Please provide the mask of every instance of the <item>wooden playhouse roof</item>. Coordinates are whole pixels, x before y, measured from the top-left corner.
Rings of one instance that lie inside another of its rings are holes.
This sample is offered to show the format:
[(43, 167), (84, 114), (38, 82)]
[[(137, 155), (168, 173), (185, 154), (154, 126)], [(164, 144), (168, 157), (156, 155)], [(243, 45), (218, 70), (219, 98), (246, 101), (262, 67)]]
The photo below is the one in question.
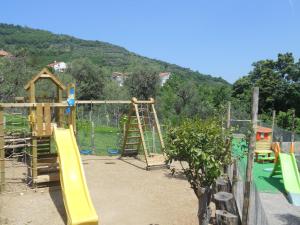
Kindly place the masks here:
[(27, 90), (29, 89), (31, 84), (34, 83), (40, 79), (49, 79), (53, 81), (60, 89), (65, 90), (66, 90), (66, 88), (57, 77), (53, 74), (46, 68), (44, 68), (33, 78), (24, 86), (25, 90)]
[(272, 129), (270, 128), (258, 126), (257, 128), (257, 132), (262, 133), (272, 133)]

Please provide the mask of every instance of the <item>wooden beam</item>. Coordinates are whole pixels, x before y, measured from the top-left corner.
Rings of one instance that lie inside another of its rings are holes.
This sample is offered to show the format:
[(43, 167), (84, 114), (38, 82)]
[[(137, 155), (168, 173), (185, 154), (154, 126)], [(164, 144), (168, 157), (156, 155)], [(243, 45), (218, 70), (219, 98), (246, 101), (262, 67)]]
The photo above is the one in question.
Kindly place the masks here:
[(0, 192), (3, 192), (5, 189), (5, 156), (4, 141), (4, 137), (3, 120), (3, 110), (0, 106), (0, 174)]
[(275, 122), (276, 116), (276, 112), (274, 109), (272, 113), (273, 114), (272, 117), (272, 127), (271, 140), (271, 144), (273, 142), (274, 134)]
[(163, 137), (162, 135), (160, 126), (156, 111), (155, 106), (154, 108), (154, 104), (151, 104), (152, 110), (154, 116), (155, 124), (156, 129), (158, 133), (160, 143), (162, 150), (163, 156), (164, 154), (165, 146), (164, 144)]
[[(58, 125), (58, 127), (62, 127), (63, 125), (63, 116), (64, 112), (63, 109), (59, 108), (57, 108), (56, 111), (56, 121)], [(62, 91), (58, 86), (57, 88), (57, 101), (58, 103), (62, 103), (63, 93), (62, 95)]]
[(231, 103), (229, 100), (228, 104), (227, 113), (227, 129), (230, 129), (231, 123), (230, 124), (231, 120)]
[(35, 93), (35, 85), (32, 81), (30, 84), (29, 93), (29, 97), (30, 103), (35, 103), (36, 102)]
[(132, 101), (122, 100), (76, 100), (76, 104), (130, 104), (131, 102)]
[(44, 107), (44, 117), (45, 129), (44, 133), (45, 132), (44, 134), (47, 136), (51, 136), (52, 135), (51, 128), (51, 117), (50, 104), (48, 103), (46, 103)]
[(148, 154), (147, 147), (145, 141), (143, 129), (141, 123), (140, 117), (138, 109), (138, 105), (133, 102), (134, 109), (136, 113), (138, 124), (138, 126), (140, 133), (142, 145), (144, 151), (145, 161), (148, 169), (149, 166), (148, 161), (147, 157), (148, 159)]
[(38, 137), (39, 135), (39, 137), (43, 136), (43, 117), (44, 119), (43, 106), (40, 104), (38, 104), (36, 110), (36, 123), (35, 130)]
[(248, 223), (249, 212), (250, 206), (250, 194), (252, 182), (253, 177), (252, 176), (253, 161), (254, 157), (254, 153), (256, 141), (257, 120), (258, 114), (259, 93), (259, 89), (258, 87), (254, 87), (252, 97), (252, 128), (249, 147), (248, 150), (248, 157), (247, 162), (246, 177), (244, 194), (244, 198), (242, 216), (242, 225), (247, 225)]
[[(46, 103), (0, 103), (0, 107), (5, 108), (36, 108), (38, 104), (42, 104), (40, 105), (45, 106)], [(65, 102), (61, 103), (49, 103), (50, 105), (50, 107), (61, 107), (63, 108), (68, 106), (69, 105)]]
[(37, 175), (37, 137), (33, 137), (32, 140), (32, 165), (31, 163), (32, 169), (32, 179), (34, 185), (36, 183)]

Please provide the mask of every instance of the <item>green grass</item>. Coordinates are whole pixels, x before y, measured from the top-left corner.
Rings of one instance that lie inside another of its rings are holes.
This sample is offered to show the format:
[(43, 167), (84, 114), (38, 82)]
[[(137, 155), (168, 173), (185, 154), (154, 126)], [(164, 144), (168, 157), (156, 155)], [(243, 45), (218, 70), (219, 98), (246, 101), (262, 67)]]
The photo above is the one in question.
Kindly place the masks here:
[[(108, 155), (108, 149), (116, 149), (121, 150), (123, 142), (123, 135), (122, 130), (116, 127), (104, 126), (97, 126), (97, 124), (94, 128), (94, 150), (95, 150), (94, 154), (99, 155)], [(92, 129), (90, 121), (84, 120), (77, 120), (77, 131), (78, 131), (76, 139), (80, 150), (88, 149), (92, 149), (92, 141), (91, 139)], [(19, 115), (14, 115), (6, 114), (6, 126), (5, 133), (18, 132), (22, 132), (25, 134), (30, 132), (30, 128), (27, 119), (27, 117)], [(149, 148), (151, 152), (161, 153), (160, 142), (157, 133), (155, 135), (155, 142), (153, 143), (152, 135), (153, 137), (152, 131), (146, 131), (144, 134), (148, 150)], [(51, 148), (51, 152), (56, 152), (55, 148)], [(54, 141), (52, 140), (51, 146), (54, 146)], [(155, 151), (151, 149), (157, 150)], [(152, 146), (155, 145), (155, 147)]]
[[(270, 169), (273, 169), (274, 165), (274, 163), (259, 163), (255, 162), (254, 164), (253, 171), (253, 179), (257, 189), (260, 192), (277, 193), (281, 192), (284, 193), (284, 186), (282, 176), (269, 177), (271, 173)], [(233, 154), (238, 160), (238, 165), (243, 179), (245, 180), (246, 169), (247, 161), (247, 154), (246, 156), (247, 148), (247, 144), (244, 140), (238, 139), (234, 139), (232, 143)]]

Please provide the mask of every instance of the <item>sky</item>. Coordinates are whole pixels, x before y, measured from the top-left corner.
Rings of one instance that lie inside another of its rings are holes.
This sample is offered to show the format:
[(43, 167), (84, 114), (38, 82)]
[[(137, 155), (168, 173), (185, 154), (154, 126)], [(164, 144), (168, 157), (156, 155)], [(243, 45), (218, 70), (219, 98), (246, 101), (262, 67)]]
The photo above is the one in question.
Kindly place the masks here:
[(219, 76), (232, 83), (249, 72), (253, 62), (264, 59), (276, 59), (278, 53), (292, 52), (297, 60), (300, 56), (300, 0), (180, 0), (87, 0), (83, 1), (77, 0), (1, 0), (0, 5), (1, 10), (0, 17), (0, 22), (19, 25), (48, 30), (55, 33), (71, 35), (82, 39), (103, 41), (118, 45), (141, 55), (169, 62), (207, 74)]

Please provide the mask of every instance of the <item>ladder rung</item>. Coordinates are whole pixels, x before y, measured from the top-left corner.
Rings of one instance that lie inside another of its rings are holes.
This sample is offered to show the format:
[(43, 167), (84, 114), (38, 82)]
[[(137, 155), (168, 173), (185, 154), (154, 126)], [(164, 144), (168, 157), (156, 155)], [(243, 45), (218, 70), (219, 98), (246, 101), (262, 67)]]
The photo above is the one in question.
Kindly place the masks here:
[(129, 137), (126, 138), (129, 139), (141, 138), (141, 136), (131, 136)]
[(139, 142), (134, 142), (130, 143), (126, 143), (126, 145), (137, 145), (141, 143)]
[(51, 144), (49, 143), (38, 143), (38, 147), (43, 146), (49, 146)]
[(137, 152), (139, 150), (135, 149), (124, 149), (124, 152)]

